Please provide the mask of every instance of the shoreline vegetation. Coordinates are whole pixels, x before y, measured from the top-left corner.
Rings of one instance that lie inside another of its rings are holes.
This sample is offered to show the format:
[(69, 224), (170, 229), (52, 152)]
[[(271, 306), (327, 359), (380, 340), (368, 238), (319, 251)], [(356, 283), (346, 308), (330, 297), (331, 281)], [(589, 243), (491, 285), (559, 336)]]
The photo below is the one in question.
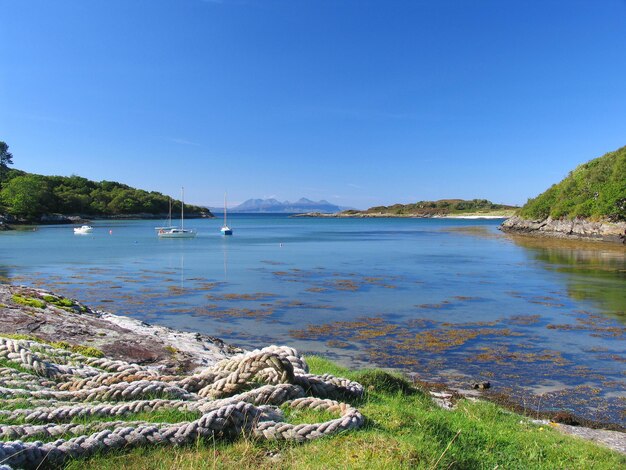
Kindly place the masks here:
[(414, 219), (419, 218), (431, 218), (454, 219), (466, 219), (470, 220), (481, 219), (506, 219), (514, 215), (511, 213), (505, 213), (501, 211), (493, 211), (495, 212), (483, 213), (474, 213), (459, 215), (416, 215), (408, 214), (400, 215), (388, 213), (370, 213), (366, 214), (362, 213), (352, 214), (339, 213), (333, 214), (315, 212), (291, 215), (291, 217), (318, 218), (410, 218)]
[(435, 201), (421, 201), (410, 204), (395, 204), (391, 206), (377, 206), (364, 210), (348, 210), (333, 214), (328, 214), (316, 212), (294, 215), (294, 217), (320, 217), (343, 218), (465, 218), (469, 219), (492, 218), (505, 218), (512, 217), (520, 207), (493, 203), (484, 199), (463, 200), (459, 199), (443, 199)]
[[(140, 190), (118, 182), (108, 181), (97, 182), (78, 176), (47, 176), (29, 173), (20, 170), (4, 168), (0, 182), (0, 231), (12, 225), (55, 224), (83, 223), (88, 220), (101, 219), (167, 219), (171, 202), (172, 215), (181, 211), (181, 202), (159, 192)], [(184, 209), (186, 218), (213, 218), (211, 211), (204, 207), (186, 204)]]
[[(225, 440), (219, 436), (194, 438), (194, 443), (179, 447), (143, 445), (99, 453), (90, 457), (69, 459), (65, 468), (221, 468), (237, 465), (243, 468), (313, 468), (347, 466), (351, 468), (478, 468), (618, 468), (626, 464), (626, 446), (623, 432), (595, 430), (566, 424), (576, 419), (567, 413), (541, 414), (527, 410), (526, 417), (507, 410), (496, 404), (481, 400), (479, 391), (470, 397), (448, 392), (441, 387), (409, 381), (401, 375), (380, 370), (348, 370), (322, 358), (306, 357), (313, 374), (332, 374), (363, 385), (365, 392), (361, 397), (344, 398), (348, 405), (360, 410), (366, 420), (363, 427), (304, 443), (256, 438), (245, 433)], [(153, 326), (128, 318), (93, 310), (77, 301), (44, 290), (0, 284), (0, 310), (5, 319), (0, 326), (0, 336), (24, 347), (38, 347), (55, 354), (70, 354), (94, 364), (109, 358), (141, 364), (142, 370), (187, 376), (243, 351), (215, 338)], [(199, 419), (199, 412), (164, 410), (122, 413), (110, 426), (138, 426), (137, 421), (157, 426)], [(28, 432), (32, 432), (36, 421), (5, 417), (23, 413), (37, 415), (38, 401), (1, 398), (0, 411), (8, 425), (28, 424)], [(24, 378), (33, 371), (23, 365), (23, 354), (12, 355), (0, 347), (0, 364), (5, 372), (0, 380), (13, 391), (21, 387), (9, 377)], [(288, 423), (298, 426), (331, 420), (335, 417), (328, 412), (280, 407)], [(66, 422), (84, 432), (92, 428), (101, 432), (104, 428), (97, 416), (84, 416)], [(139, 376), (126, 376), (116, 386), (138, 384)], [(600, 442), (603, 446), (565, 435), (569, 433)], [(0, 446), (15, 439), (3, 434), (0, 438)], [(23, 442), (31, 442), (43, 436), (20, 437)], [(61, 421), (51, 419), (49, 426), (61, 425)], [(93, 333), (75, 336), (81, 330)]]
[(434, 201), (422, 201), (412, 204), (397, 204), (390, 206), (376, 206), (363, 211), (349, 210), (333, 214), (314, 212), (294, 215), (294, 217), (361, 218), (413, 218), (506, 219), (499, 228), (503, 232), (532, 236), (595, 241), (626, 244), (626, 146), (578, 166), (567, 177), (535, 198), (530, 199), (523, 207), (500, 205), (484, 199), (463, 200), (449, 199)]
[(626, 146), (578, 166), (567, 177), (535, 198), (530, 199), (520, 210), (518, 214), (504, 222), (501, 227), (502, 231), (536, 236), (593, 240), (608, 242), (626, 243)]

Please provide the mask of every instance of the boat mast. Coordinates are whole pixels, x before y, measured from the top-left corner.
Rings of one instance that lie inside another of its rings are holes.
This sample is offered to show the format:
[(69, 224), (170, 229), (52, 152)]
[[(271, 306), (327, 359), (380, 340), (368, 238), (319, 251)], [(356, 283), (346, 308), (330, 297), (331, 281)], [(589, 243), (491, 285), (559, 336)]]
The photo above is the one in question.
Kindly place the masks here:
[(184, 187), (181, 187), (181, 230), (184, 230)]
[(170, 195), (169, 199), (169, 203), (168, 222), (168, 227), (172, 227), (172, 199)]
[(224, 227), (228, 226), (227, 225), (227, 207), (226, 194), (225, 192), (224, 199)]

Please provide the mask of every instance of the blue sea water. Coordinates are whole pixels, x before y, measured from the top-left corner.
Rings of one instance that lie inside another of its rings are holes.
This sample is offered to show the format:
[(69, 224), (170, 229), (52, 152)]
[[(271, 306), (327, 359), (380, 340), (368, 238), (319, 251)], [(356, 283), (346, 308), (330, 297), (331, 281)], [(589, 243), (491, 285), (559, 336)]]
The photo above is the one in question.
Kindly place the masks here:
[(292, 345), (308, 353), (320, 353), (351, 366), (373, 365), (401, 369), (424, 381), (444, 381), (455, 387), (478, 381), (490, 380), (492, 393), (504, 393), (525, 406), (547, 409), (565, 409), (592, 419), (624, 423), (625, 393), (626, 249), (615, 246), (577, 244), (505, 237), (496, 229), (501, 220), (292, 218), (285, 215), (233, 215), (229, 221), (235, 236), (220, 236), (221, 219), (188, 220), (185, 226), (199, 230), (196, 240), (157, 239), (154, 227), (159, 221), (95, 221), (93, 235), (75, 236), (69, 226), (42, 226), (32, 230), (0, 233), (0, 274), (6, 282), (40, 286), (78, 299), (94, 307), (175, 328), (204, 332), (249, 349), (272, 343)]

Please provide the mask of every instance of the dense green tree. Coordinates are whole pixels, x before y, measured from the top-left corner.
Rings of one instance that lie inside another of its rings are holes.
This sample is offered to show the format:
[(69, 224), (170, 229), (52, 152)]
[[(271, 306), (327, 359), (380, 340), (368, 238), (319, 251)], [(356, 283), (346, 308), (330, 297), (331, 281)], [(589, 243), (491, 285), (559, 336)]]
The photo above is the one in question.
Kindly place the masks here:
[(3, 141), (0, 141), (0, 185), (4, 180), (8, 172), (8, 166), (13, 164), (12, 158), (12, 154), (8, 150), (9, 146)]
[(24, 217), (30, 220), (35, 219), (45, 213), (49, 210), (49, 204), (52, 199), (52, 193), (49, 185), (45, 178), (40, 175), (32, 175), (18, 176), (11, 179), (5, 184), (0, 193), (0, 197), (7, 208), (10, 214), (20, 217)]
[(82, 192), (76, 190), (70, 186), (64, 184), (54, 187), (53, 191), (54, 199), (54, 207), (50, 209), (56, 212), (83, 213), (88, 209), (91, 201), (89, 194), (85, 194)]
[(142, 212), (143, 208), (134, 191), (123, 189), (118, 189), (114, 191), (115, 195), (107, 206), (108, 212), (115, 215), (137, 213)]
[[(116, 182), (106, 181), (96, 182), (74, 175), (69, 177), (59, 176), (45, 176), (29, 174), (18, 170), (10, 169), (0, 193), (0, 204), (5, 203), (4, 208), (0, 205), (0, 213), (8, 212), (18, 217), (33, 219), (47, 213), (57, 213), (67, 215), (100, 216), (145, 214), (167, 214), (169, 205), (169, 197), (157, 192), (147, 192)], [(204, 208), (185, 204), (185, 214), (196, 215), (204, 214), (210, 216), (210, 212)], [(180, 210), (180, 201), (177, 208)]]

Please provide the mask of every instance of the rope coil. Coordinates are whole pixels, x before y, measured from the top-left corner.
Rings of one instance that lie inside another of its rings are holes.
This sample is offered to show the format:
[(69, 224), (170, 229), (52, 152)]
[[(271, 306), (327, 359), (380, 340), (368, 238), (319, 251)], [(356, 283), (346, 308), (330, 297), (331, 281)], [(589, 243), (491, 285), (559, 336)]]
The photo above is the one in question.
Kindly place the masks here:
[[(363, 425), (365, 419), (358, 410), (334, 399), (353, 399), (363, 396), (363, 387), (358, 383), (329, 375), (318, 376), (309, 373), (308, 365), (294, 348), (271, 346), (223, 360), (199, 373), (188, 376), (162, 375), (150, 368), (105, 358), (94, 359), (31, 341), (0, 338), (0, 357), (20, 367), (28, 373), (6, 368), (0, 369), (0, 398), (10, 409), (0, 411), (0, 439), (16, 439), (0, 443), (0, 470), (60, 465), (69, 459), (82, 458), (104, 451), (147, 445), (182, 445), (200, 438), (236, 437), (243, 433), (260, 439), (283, 440), (303, 442), (342, 431), (357, 429)], [(154, 423), (143, 421), (121, 421), (125, 415), (164, 410), (179, 410), (201, 414), (196, 420), (176, 423)], [(322, 423), (293, 425), (284, 421), (281, 405), (297, 409), (321, 410), (337, 414), (337, 418)], [(72, 420), (88, 417), (90, 422), (77, 424)], [(18, 408), (26, 400), (33, 408)], [(117, 419), (112, 421), (97, 421), (112, 417)], [(2, 424), (17, 420), (21, 424)]]

